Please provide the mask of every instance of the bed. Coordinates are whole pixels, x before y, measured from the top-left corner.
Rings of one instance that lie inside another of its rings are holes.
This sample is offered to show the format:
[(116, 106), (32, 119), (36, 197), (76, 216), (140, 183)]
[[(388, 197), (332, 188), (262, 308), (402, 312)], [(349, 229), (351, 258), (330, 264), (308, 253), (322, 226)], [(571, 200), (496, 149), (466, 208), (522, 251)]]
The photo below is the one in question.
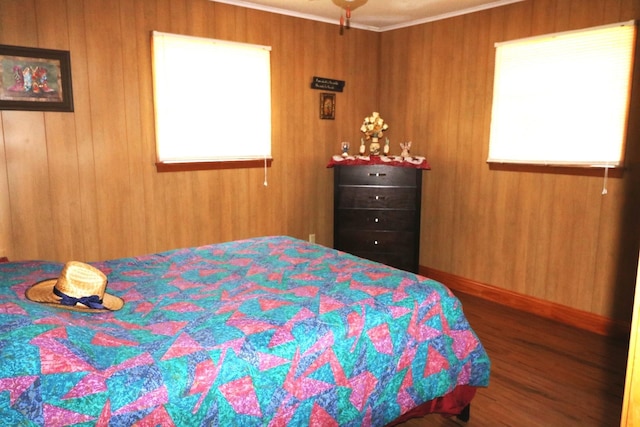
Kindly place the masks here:
[(465, 318), (460, 301), (439, 282), (287, 236), (271, 236), (169, 251), (162, 253), (90, 263), (108, 276), (107, 291), (126, 301), (121, 310), (91, 313), (70, 311), (27, 300), (23, 294), (34, 283), (59, 276), (63, 263), (32, 261), (0, 263), (0, 419), (5, 425), (192, 426), (386, 426), (429, 411), (454, 416), (467, 407), (477, 388), (488, 386), (491, 361)]

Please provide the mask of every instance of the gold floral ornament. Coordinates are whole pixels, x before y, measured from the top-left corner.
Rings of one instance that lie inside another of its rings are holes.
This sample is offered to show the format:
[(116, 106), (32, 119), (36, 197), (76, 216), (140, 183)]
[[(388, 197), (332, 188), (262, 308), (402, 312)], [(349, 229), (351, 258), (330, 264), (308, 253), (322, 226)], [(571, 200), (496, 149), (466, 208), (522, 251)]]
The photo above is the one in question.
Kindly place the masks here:
[(380, 155), (380, 148), (379, 139), (383, 137), (383, 132), (387, 130), (389, 126), (379, 114), (378, 112), (373, 112), (371, 116), (365, 117), (362, 125), (360, 129), (362, 133), (364, 133), (366, 140), (371, 140), (370, 149), (370, 154), (376, 155)]

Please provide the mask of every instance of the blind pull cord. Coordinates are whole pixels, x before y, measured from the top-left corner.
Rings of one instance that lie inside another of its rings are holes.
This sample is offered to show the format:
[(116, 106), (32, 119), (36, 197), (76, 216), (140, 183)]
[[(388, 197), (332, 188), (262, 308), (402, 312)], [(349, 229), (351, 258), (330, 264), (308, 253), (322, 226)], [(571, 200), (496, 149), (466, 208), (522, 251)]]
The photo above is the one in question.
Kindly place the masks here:
[(266, 188), (268, 186), (267, 173), (267, 158), (265, 155), (264, 160), (264, 180), (263, 184)]
[(603, 187), (601, 195), (606, 195), (608, 192), (607, 188), (608, 172), (609, 168), (609, 164), (608, 163), (605, 165), (604, 172)]

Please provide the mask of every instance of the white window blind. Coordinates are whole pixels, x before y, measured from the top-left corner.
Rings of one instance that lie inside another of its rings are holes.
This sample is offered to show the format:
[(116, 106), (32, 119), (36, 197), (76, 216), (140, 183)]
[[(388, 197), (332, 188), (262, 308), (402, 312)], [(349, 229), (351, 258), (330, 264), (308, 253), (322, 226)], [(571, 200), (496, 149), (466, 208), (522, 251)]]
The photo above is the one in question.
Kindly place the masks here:
[(624, 152), (636, 30), (634, 21), (538, 37), (517, 40), (496, 44), (496, 57), (489, 155), (488, 162), (539, 164), (567, 166), (590, 166), (613, 167), (622, 165)]
[(158, 162), (196, 162), (271, 159), (271, 108), (270, 47), (173, 34), (154, 31), (152, 35), (154, 96), (157, 152)]

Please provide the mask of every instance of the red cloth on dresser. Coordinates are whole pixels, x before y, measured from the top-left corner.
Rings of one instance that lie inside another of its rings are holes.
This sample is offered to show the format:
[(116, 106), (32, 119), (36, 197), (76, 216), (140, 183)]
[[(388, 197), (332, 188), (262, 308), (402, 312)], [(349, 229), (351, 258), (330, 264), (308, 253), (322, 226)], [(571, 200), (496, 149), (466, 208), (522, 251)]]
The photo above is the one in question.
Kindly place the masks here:
[(412, 157), (411, 160), (406, 160), (398, 156), (380, 157), (382, 156), (350, 156), (346, 158), (342, 158), (341, 156), (333, 156), (327, 166), (329, 168), (340, 165), (382, 165), (406, 167), (429, 170), (430, 166), (426, 159), (422, 157)]

